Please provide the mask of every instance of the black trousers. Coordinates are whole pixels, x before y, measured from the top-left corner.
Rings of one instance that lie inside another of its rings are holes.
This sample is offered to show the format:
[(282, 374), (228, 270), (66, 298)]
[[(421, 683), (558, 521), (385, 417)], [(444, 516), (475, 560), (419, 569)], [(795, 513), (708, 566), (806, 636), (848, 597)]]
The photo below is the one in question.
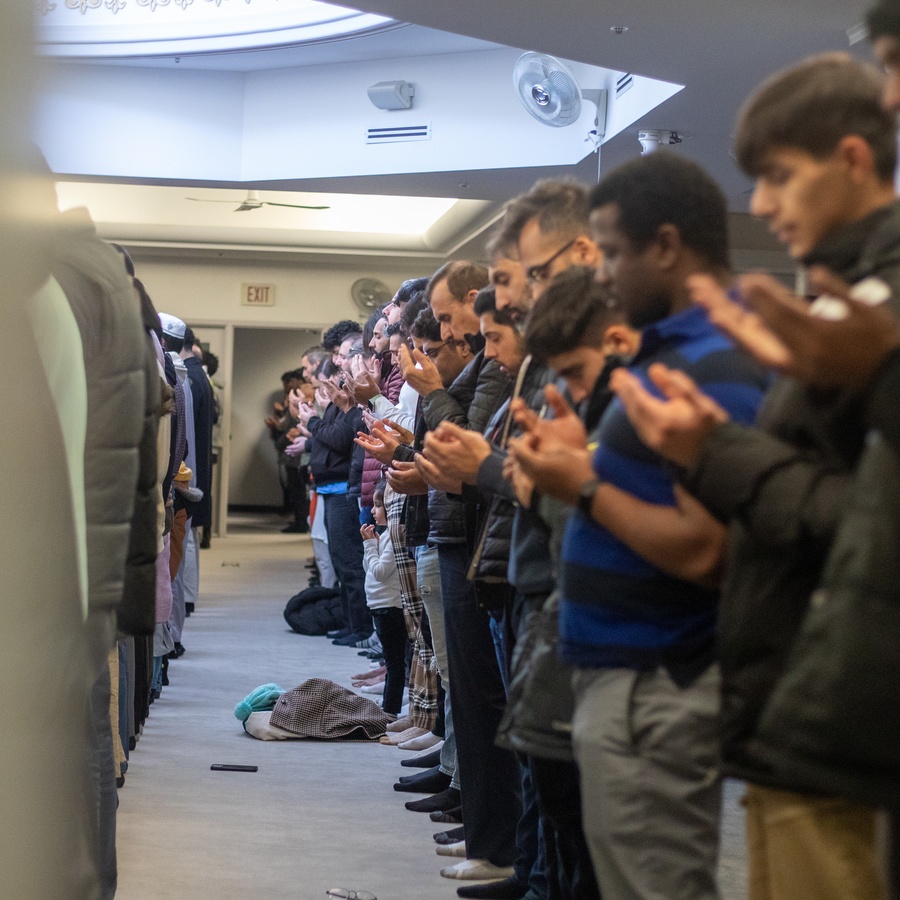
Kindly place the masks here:
[(522, 812), (520, 767), (513, 754), (496, 746), (494, 742), (506, 702), (505, 692), (486, 612), (477, 605), (471, 583), (466, 578), (470, 555), (465, 544), (438, 546), (445, 627), (453, 721), (457, 745), (457, 762), (466, 834), (467, 858), (485, 859), (498, 866), (512, 866), (516, 857), (516, 826)]
[(286, 471), (288, 508), (294, 517), (294, 522), (300, 529), (302, 533), (308, 532), (309, 528), (308, 520), (310, 504), (308, 490), (308, 467), (294, 468), (288, 466)]
[(382, 707), (384, 711), (393, 715), (398, 715), (402, 706), (402, 699), (406, 678), (406, 651), (408, 640), (403, 610), (397, 606), (372, 610), (371, 614), (374, 621), (375, 630), (383, 649), (386, 673)]
[(372, 618), (366, 604), (363, 543), (360, 533), (359, 508), (357, 501), (344, 494), (328, 494), (319, 496), (325, 503), (325, 518), (329, 554), (340, 585), (340, 596), (346, 623), (353, 633), (368, 636), (373, 632)]

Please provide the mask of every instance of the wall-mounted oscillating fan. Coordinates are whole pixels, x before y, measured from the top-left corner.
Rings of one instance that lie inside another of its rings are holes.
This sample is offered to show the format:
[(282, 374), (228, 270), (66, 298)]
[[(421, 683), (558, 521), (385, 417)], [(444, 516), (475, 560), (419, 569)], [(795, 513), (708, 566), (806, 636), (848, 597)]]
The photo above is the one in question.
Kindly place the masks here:
[(385, 306), (391, 300), (393, 295), (387, 285), (375, 278), (361, 278), (354, 282), (351, 288), (351, 297), (363, 313), (370, 314), (377, 308)]
[(581, 110), (582, 93), (576, 80), (566, 66), (554, 57), (526, 51), (516, 62), (513, 74), (514, 86), (520, 101), (528, 113), (543, 124), (554, 127), (564, 127), (572, 124), (578, 120)]

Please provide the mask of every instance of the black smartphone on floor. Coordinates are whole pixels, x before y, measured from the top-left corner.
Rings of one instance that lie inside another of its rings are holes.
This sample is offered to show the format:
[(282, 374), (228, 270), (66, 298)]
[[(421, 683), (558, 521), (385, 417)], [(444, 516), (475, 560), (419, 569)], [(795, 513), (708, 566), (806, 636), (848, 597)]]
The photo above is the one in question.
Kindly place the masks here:
[(213, 771), (251, 772), (258, 772), (258, 766), (254, 765), (219, 764), (212, 764), (210, 768)]

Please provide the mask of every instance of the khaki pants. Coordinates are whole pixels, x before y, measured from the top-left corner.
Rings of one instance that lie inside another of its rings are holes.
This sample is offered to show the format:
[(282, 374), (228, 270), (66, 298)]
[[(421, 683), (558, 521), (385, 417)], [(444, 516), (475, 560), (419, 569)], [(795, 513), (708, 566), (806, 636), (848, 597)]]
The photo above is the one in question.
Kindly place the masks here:
[(749, 785), (743, 802), (746, 808), (749, 876), (748, 900), (884, 900), (886, 893), (876, 854), (876, 812), (871, 809), (839, 798), (819, 798)]

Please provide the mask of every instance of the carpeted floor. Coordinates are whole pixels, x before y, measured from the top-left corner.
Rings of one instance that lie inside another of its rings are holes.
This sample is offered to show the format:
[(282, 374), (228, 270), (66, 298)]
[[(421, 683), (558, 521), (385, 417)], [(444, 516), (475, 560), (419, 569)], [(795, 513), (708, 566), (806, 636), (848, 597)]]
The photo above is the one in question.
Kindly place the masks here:
[[(229, 536), (201, 553), (201, 594), (196, 613), (186, 621), (183, 640), (188, 652), (169, 666), (170, 685), (157, 701), (130, 762), (118, 812), (119, 900), (228, 900), (251, 897), (315, 899), (334, 887), (368, 891), (382, 900), (439, 900), (453, 898), (459, 883), (441, 878), (438, 869), (449, 861), (435, 855), (432, 834), (444, 827), (403, 808), (404, 801), (418, 797), (391, 789), (398, 775), (416, 772), (398, 765), (407, 752), (376, 744), (288, 742), (260, 742), (246, 735), (233, 715), (234, 705), (256, 686), (272, 681), (288, 689), (313, 676), (325, 676), (349, 687), (350, 676), (369, 667), (352, 649), (334, 647), (327, 639), (304, 637), (289, 631), (281, 615), (287, 599), (306, 584), (305, 558), (311, 554), (308, 538), (279, 535), (280, 520), (244, 516), (230, 524)], [(746, 879), (738, 785), (729, 785), (723, 828), (722, 900), (744, 900)], [(212, 763), (256, 764), (256, 774), (209, 771)]]

